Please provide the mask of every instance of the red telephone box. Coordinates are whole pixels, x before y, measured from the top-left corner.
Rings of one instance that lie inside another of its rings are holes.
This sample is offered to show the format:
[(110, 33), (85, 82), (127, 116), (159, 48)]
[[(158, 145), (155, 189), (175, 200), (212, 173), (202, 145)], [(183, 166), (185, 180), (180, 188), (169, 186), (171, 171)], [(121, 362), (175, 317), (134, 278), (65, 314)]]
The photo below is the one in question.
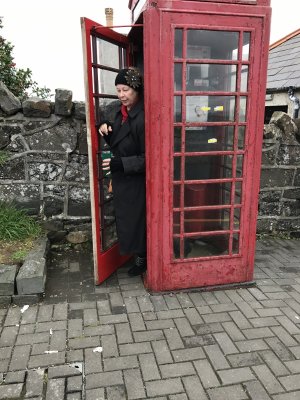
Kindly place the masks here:
[(82, 19), (85, 60), (88, 135), (93, 219), (95, 271), (95, 283), (100, 283), (126, 260), (118, 255), (117, 239), (115, 235), (112, 196), (106, 190), (109, 177), (103, 176), (98, 154), (104, 148), (96, 132), (96, 123), (112, 116), (116, 103), (114, 80), (119, 68), (133, 65), (143, 69), (145, 85), (147, 218), (147, 250), (148, 268), (144, 283), (152, 292), (197, 287), (206, 287), (251, 282), (253, 277), (260, 168), (270, 22), (270, 0), (189, 0), (129, 0), (129, 7), (132, 12), (132, 26), (128, 36), (123, 36), (88, 19)]

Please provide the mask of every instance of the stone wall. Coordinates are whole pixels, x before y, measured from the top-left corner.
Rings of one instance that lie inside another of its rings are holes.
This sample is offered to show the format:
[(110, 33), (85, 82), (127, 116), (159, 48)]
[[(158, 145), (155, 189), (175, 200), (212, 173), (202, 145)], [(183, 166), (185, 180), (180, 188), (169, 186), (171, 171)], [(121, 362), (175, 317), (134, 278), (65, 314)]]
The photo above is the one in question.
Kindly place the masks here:
[[(46, 221), (48, 229), (59, 232), (63, 235), (75, 226), (79, 229), (91, 222), (88, 162), (84, 103), (72, 102), (72, 91), (57, 89), (54, 103), (44, 100), (33, 98), (21, 103), (0, 83), (0, 200), (13, 200), (19, 205), (29, 210), (31, 214), (40, 216)], [(285, 232), (295, 236), (300, 236), (300, 147), (297, 123), (300, 127), (300, 120), (293, 121), (286, 113), (275, 112), (269, 125), (264, 126), (261, 184), (257, 233), (274, 233)], [(9, 157), (5, 163), (1, 162), (3, 154)]]
[(259, 202), (259, 213), (257, 231), (259, 233), (277, 233), (284, 232), (294, 237), (300, 237), (300, 140), (298, 132), (298, 125), (300, 128), (300, 120), (292, 120), (286, 113), (280, 112), (275, 112), (272, 117), (270, 123), (264, 127), (264, 135), (262, 159), (261, 182), (261, 186)]
[(22, 103), (9, 92), (4, 84), (0, 82), (0, 200), (13, 200), (17, 205), (27, 209), (31, 215), (37, 215), (48, 222), (48, 226), (55, 231), (64, 230), (66, 226), (89, 223), (91, 219), (87, 145), (86, 137), (85, 106), (84, 102), (72, 102), (72, 91), (57, 89), (54, 103), (36, 98), (30, 98)]

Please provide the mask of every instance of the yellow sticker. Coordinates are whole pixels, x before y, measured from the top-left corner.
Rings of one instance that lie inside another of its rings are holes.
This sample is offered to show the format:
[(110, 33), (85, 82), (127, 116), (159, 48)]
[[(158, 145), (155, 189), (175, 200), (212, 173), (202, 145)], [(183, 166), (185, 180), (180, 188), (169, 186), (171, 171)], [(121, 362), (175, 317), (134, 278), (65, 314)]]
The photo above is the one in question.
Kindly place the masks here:
[(214, 111), (223, 111), (224, 110), (224, 106), (216, 106), (215, 108), (214, 106)]
[(211, 109), (211, 107), (206, 107), (205, 106), (201, 107), (201, 110), (204, 111), (210, 111)]
[(208, 143), (216, 143), (217, 141), (217, 139), (215, 138), (210, 138), (212, 139), (208, 139)]

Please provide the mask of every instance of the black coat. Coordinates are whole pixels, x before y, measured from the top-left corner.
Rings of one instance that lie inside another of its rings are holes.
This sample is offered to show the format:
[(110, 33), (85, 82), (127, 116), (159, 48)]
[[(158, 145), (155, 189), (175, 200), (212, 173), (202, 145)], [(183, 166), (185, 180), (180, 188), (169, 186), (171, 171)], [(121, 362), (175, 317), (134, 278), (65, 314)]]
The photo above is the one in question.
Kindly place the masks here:
[(112, 153), (114, 157), (121, 157), (125, 172), (117, 171), (112, 174), (113, 197), (115, 210), (117, 232), (121, 254), (141, 254), (146, 253), (146, 205), (145, 182), (145, 137), (144, 108), (143, 101), (139, 101), (128, 113), (128, 119), (122, 124), (122, 115), (120, 110), (116, 115), (111, 135), (105, 138), (110, 146)]

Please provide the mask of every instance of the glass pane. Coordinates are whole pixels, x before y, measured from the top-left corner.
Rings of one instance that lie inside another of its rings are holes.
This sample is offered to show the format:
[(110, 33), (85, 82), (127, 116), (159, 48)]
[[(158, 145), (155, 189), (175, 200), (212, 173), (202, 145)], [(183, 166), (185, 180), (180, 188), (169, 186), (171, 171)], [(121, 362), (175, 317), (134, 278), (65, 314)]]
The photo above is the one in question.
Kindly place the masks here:
[(187, 90), (192, 91), (226, 91), (231, 92), (236, 90), (236, 75), (237, 67), (234, 65), (200, 64), (187, 64)]
[(242, 198), (242, 182), (236, 182), (235, 185), (235, 204), (241, 204)]
[(240, 218), (241, 212), (240, 208), (236, 208), (234, 211), (234, 228), (235, 230), (239, 230), (240, 228)]
[(100, 69), (97, 69), (98, 91), (96, 90), (97, 88), (94, 87), (94, 91), (96, 94), (99, 93), (103, 94), (116, 95), (115, 80), (117, 73)]
[(241, 75), (241, 92), (247, 92), (248, 90), (248, 70), (249, 70), (248, 66), (244, 65), (242, 66)]
[[(181, 240), (181, 243), (179, 238), (174, 238), (173, 244), (174, 244), (174, 259), (185, 258), (196, 258), (212, 256), (227, 255), (229, 246), (229, 234), (224, 235), (218, 235), (206, 236), (191, 238), (185, 238)], [(182, 247), (182, 255), (180, 251)]]
[(230, 121), (234, 121), (235, 109), (235, 96), (186, 96), (186, 118), (187, 122), (209, 122)]
[(117, 99), (99, 99), (99, 110), (100, 108), (99, 117), (100, 117), (98, 121), (105, 120), (113, 121), (115, 117), (116, 112), (119, 110), (120, 106), (120, 101)]
[(234, 254), (238, 254), (239, 252), (239, 234), (235, 234), (233, 235), (232, 252)]
[(181, 96), (175, 96), (174, 99), (174, 121), (177, 122), (181, 122), (182, 120), (182, 113), (181, 109), (182, 101)]
[(190, 180), (213, 179), (219, 179), (227, 177), (232, 177), (232, 156), (218, 155), (214, 155), (212, 156), (187, 156), (185, 159), (185, 180)]
[(237, 160), (236, 177), (240, 178), (241, 176), (242, 178), (243, 172), (243, 157), (244, 159), (243, 155), (237, 155)]
[(181, 150), (181, 127), (174, 127), (174, 152), (180, 152)]
[(247, 97), (243, 96), (241, 97), (240, 98), (240, 110), (239, 121), (241, 122), (245, 122), (246, 120), (247, 101)]
[(230, 204), (231, 183), (210, 183), (205, 185), (199, 184), (185, 185), (184, 198), (184, 206), (187, 207), (208, 206), (215, 205), (221, 205)]
[(180, 212), (174, 212), (173, 215), (173, 234), (179, 234), (180, 232)]
[(175, 47), (174, 51), (175, 55), (175, 58), (182, 58), (183, 56), (183, 51), (182, 53), (183, 45), (182, 47), (183, 30), (181, 29), (175, 29)]
[(114, 223), (101, 231), (101, 251), (104, 251), (108, 249), (118, 241), (117, 235), (116, 232), (116, 227), (115, 223)]
[(239, 126), (238, 131), (238, 148), (239, 150), (243, 150), (245, 145), (245, 133), (246, 127), (244, 126)]
[(234, 126), (210, 126), (208, 127), (194, 127), (186, 128), (186, 132), (185, 149), (186, 152), (195, 152), (218, 151), (227, 151), (233, 150)]
[(181, 176), (181, 157), (174, 157), (174, 181), (176, 181), (180, 180)]
[(98, 38), (97, 39), (96, 45), (97, 49), (98, 59), (96, 60), (93, 59), (93, 63), (100, 64), (113, 68), (119, 69), (119, 46)]
[(207, 231), (224, 230), (228, 230), (229, 224), (228, 214), (225, 217), (225, 214), (219, 210), (200, 210), (196, 211), (185, 211), (184, 216), (184, 229), (185, 233), (202, 232)]
[(176, 63), (175, 65), (174, 63), (174, 91), (181, 91), (182, 89), (182, 64), (180, 64)]
[(178, 185), (174, 185), (173, 188), (173, 208), (179, 208), (180, 206), (180, 188), (182, 188)]
[(111, 198), (111, 199), (103, 204), (102, 207), (103, 212), (104, 216), (104, 226), (107, 226), (112, 224), (115, 220), (115, 213), (112, 199), (112, 195)]
[(249, 60), (250, 46), (250, 32), (244, 32), (243, 37), (243, 46), (242, 59), (245, 60)]
[(192, 29), (187, 30), (187, 58), (196, 59), (209, 59), (232, 60), (237, 60), (237, 55), (239, 32), (218, 31), (204, 30)]

